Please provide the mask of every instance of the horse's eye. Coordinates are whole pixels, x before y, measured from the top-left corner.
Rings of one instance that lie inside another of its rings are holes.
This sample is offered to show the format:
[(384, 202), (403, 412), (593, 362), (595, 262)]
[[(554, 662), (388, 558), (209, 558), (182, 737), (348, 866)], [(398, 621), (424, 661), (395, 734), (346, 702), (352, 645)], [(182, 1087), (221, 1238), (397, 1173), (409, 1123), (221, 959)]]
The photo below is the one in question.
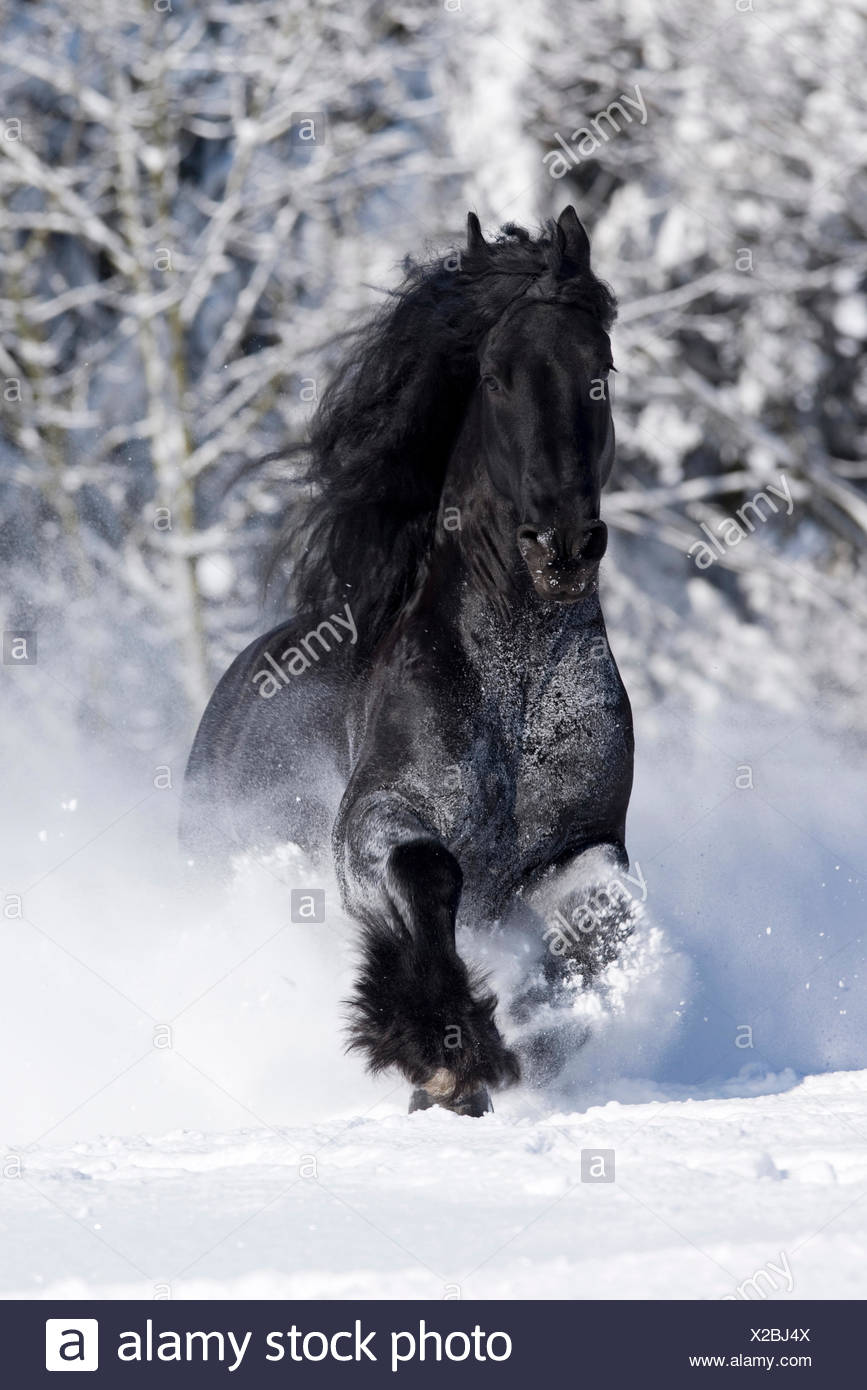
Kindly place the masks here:
[(482, 377), (482, 383), (489, 392), (495, 393), (500, 391), (500, 385), (496, 378), (490, 375), (486, 375)]

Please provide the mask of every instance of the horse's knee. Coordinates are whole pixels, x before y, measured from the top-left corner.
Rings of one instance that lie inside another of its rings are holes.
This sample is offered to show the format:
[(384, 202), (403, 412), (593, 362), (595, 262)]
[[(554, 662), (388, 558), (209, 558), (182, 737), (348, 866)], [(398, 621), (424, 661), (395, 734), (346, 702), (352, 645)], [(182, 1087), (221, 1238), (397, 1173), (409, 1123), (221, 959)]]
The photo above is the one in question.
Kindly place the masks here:
[(414, 911), (424, 911), (432, 905), (453, 915), (457, 909), (463, 882), (463, 874), (457, 859), (441, 844), (432, 840), (418, 839), (397, 844), (389, 851), (386, 869), (387, 886), (391, 895), (400, 898)]

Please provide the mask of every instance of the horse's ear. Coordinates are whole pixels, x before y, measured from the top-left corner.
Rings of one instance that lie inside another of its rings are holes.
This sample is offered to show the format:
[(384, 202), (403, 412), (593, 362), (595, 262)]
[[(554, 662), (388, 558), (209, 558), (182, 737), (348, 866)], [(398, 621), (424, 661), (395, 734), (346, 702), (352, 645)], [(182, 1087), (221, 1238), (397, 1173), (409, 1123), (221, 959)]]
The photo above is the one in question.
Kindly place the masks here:
[(475, 212), (469, 211), (467, 219), (467, 252), (477, 252), (488, 249), (488, 244), (483, 235), (479, 219)]
[(590, 267), (590, 244), (588, 236), (573, 206), (569, 204), (561, 213), (556, 224), (555, 243), (555, 273), (562, 278), (568, 278), (577, 274), (588, 272)]

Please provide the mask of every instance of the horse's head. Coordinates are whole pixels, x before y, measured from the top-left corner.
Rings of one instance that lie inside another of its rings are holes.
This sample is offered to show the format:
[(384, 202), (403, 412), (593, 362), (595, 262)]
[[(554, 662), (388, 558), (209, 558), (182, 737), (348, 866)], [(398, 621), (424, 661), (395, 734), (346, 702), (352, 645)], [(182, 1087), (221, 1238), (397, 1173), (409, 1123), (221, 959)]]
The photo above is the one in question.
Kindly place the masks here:
[[(478, 352), (482, 459), (497, 493), (511, 501), (515, 518), (515, 540), (538, 595), (564, 604), (578, 600), (592, 585), (607, 544), (607, 528), (600, 518), (600, 497), (614, 460), (614, 434), (607, 381), (613, 367), (610, 340), (597, 313), (569, 288), (589, 276), (590, 241), (572, 206), (566, 208), (557, 222), (549, 271), (512, 303), (486, 335)], [(470, 215), (470, 242), (478, 250), (481, 233), (476, 219)]]

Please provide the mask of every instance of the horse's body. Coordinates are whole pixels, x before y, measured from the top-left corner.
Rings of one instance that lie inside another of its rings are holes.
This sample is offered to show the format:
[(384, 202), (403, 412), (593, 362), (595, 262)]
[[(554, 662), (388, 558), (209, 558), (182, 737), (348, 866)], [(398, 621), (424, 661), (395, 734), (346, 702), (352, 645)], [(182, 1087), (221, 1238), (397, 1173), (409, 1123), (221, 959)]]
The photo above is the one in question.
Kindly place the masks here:
[[(189, 766), (183, 837), (193, 853), (227, 858), (232, 849), (294, 841), (315, 856), (331, 844), (345, 906), (361, 925), (364, 957), (354, 1001), (353, 1040), (376, 1069), (394, 1065), (416, 1086), (415, 1105), (443, 1104), (467, 1114), (488, 1106), (487, 1089), (516, 1079), (519, 1059), (504, 1043), (494, 1020), (496, 1000), (469, 974), (455, 950), (456, 921), (474, 928), (518, 918), (539, 940), (553, 911), (568, 921), (580, 898), (588, 862), (625, 866), (625, 819), (632, 781), (632, 728), (628, 701), (607, 641), (595, 580), (606, 537), (598, 499), (614, 458), (609, 402), (588, 384), (606, 376), (613, 300), (590, 272), (586, 236), (570, 208), (550, 235), (533, 242), (514, 230), (488, 248), (472, 218), (465, 295), (489, 276), (490, 323), (462, 353), (476, 369), (442, 442), (439, 472), (421, 479), (414, 511), (403, 476), (393, 484), (401, 502), (384, 528), (368, 501), (353, 511), (354, 476), (338, 511), (333, 500), (350, 470), (325, 452), (334, 479), (330, 512), (327, 482), (311, 523), (325, 544), (308, 562), (300, 616), (253, 643), (225, 674), (202, 721)], [(576, 965), (586, 978), (611, 955), (612, 943), (586, 936), (572, 958), (548, 957), (544, 977), (551, 992)], [(543, 1072), (563, 1064), (562, 1048), (542, 1036), (526, 1055), (532, 1069)], [(419, 540), (391, 570), (389, 556), (413, 527)], [(395, 502), (372, 483), (386, 512)], [(365, 546), (364, 525), (380, 528)]]

